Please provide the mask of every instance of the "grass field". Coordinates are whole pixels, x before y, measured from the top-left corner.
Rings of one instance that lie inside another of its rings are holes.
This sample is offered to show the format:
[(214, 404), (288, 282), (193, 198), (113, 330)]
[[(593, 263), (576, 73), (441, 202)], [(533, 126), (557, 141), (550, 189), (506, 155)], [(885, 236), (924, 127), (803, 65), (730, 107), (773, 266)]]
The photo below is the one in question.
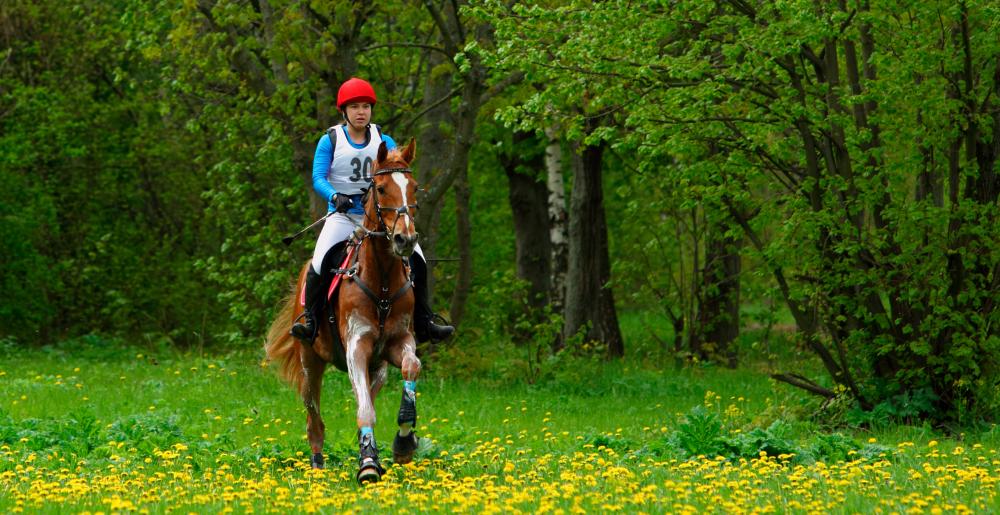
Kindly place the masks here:
[[(315, 512), (553, 512), (557, 513), (630, 512), (991, 512), (1000, 508), (995, 491), (1000, 472), (996, 430), (948, 437), (926, 427), (895, 426), (861, 432), (823, 430), (822, 424), (803, 415), (813, 401), (757, 372), (700, 367), (664, 372), (642, 368), (638, 362), (597, 363), (594, 375), (571, 370), (532, 385), (520, 381), (459, 380), (428, 367), (418, 387), (419, 434), (423, 439), (415, 464), (390, 467), (382, 483), (361, 487), (355, 483), (356, 451), (354, 404), (345, 374), (327, 372), (322, 406), (327, 428), (327, 470), (310, 471), (302, 405), (254, 350), (217, 355), (128, 348), (95, 340), (23, 352), (8, 345), (0, 350), (0, 512)], [(375, 432), (387, 463), (401, 384), (396, 371), (376, 405), (381, 421)]]

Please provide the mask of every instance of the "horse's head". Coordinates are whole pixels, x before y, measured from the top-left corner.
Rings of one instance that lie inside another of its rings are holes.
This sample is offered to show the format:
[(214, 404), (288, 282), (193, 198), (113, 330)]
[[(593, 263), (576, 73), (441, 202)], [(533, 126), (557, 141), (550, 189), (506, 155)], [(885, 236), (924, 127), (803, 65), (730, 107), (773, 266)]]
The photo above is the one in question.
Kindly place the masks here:
[(373, 171), (372, 183), (369, 190), (370, 197), (368, 209), (380, 225), (379, 230), (384, 230), (391, 243), (393, 252), (402, 257), (408, 257), (414, 250), (418, 236), (414, 222), (417, 206), (416, 194), (418, 184), (413, 178), (410, 166), (415, 150), (415, 143), (412, 139), (404, 149), (388, 151), (384, 142), (380, 145)]

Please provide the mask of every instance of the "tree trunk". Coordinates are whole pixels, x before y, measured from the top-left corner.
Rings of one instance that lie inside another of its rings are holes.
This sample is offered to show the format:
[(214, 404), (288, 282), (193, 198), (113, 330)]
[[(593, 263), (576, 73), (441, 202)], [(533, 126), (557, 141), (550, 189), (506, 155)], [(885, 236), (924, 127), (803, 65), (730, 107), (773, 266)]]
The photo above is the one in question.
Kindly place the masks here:
[(569, 221), (569, 248), (564, 330), (563, 337), (566, 342), (586, 326), (585, 338), (605, 343), (609, 357), (620, 357), (624, 355), (624, 347), (617, 319), (612, 290), (606, 286), (610, 279), (610, 266), (606, 220), (603, 202), (602, 181), (602, 165), (603, 143), (598, 146), (585, 146), (574, 155), (574, 178)]
[(705, 286), (705, 295), (700, 311), (698, 332), (703, 335), (703, 342), (712, 346), (712, 352), (706, 353), (706, 348), (702, 347), (703, 358), (723, 360), (729, 368), (735, 368), (737, 364), (737, 356), (734, 343), (739, 334), (739, 322), (740, 278), (741, 264), (739, 248), (740, 244), (739, 239), (725, 236), (725, 226), (715, 223), (709, 231), (706, 246), (705, 267), (703, 275)]
[[(514, 133), (513, 155), (503, 159), (502, 164), (508, 179), (509, 202), (514, 220), (516, 265), (517, 277), (529, 283), (529, 305), (537, 311), (547, 304), (551, 288), (550, 238), (549, 217), (547, 209), (547, 199), (549, 194), (545, 183), (538, 179), (538, 173), (543, 165), (540, 156), (526, 160), (518, 150), (531, 142), (532, 134), (524, 132)], [(519, 172), (519, 168), (525, 169)]]
[(465, 305), (471, 288), (472, 278), (472, 256), (471, 247), (472, 233), (469, 213), (470, 191), (466, 170), (463, 169), (457, 177), (454, 183), (455, 206), (456, 212), (456, 240), (458, 248), (459, 266), (455, 287), (451, 299), (450, 315), (452, 324), (457, 326), (463, 318)]
[(554, 127), (550, 127), (545, 130), (548, 141), (545, 154), (545, 165), (547, 174), (548, 218), (550, 249), (550, 289), (549, 298), (554, 312), (561, 312), (565, 301), (565, 280), (568, 261), (567, 214), (565, 199), (565, 188), (563, 180), (562, 151), (562, 144)]
[[(424, 88), (423, 108), (426, 112), (418, 137), (419, 141), (417, 163), (419, 167), (418, 179), (421, 185), (420, 208), (417, 219), (417, 224), (420, 234), (420, 245), (428, 262), (428, 291), (432, 299), (435, 288), (434, 259), (437, 255), (436, 245), (442, 196), (429, 190), (431, 185), (439, 183), (436, 179), (446, 173), (447, 161), (441, 157), (448, 155), (450, 138), (443, 129), (451, 124), (451, 115), (448, 102), (438, 102), (444, 98), (451, 95), (451, 74), (430, 73)], [(435, 52), (430, 52), (427, 57), (431, 70), (446, 64), (446, 58)]]
[[(471, 28), (465, 26), (457, 3), (446, 3), (441, 6), (434, 2), (425, 0), (424, 5), (438, 29), (444, 50), (454, 66), (448, 74), (430, 73), (430, 83), (435, 91), (433, 95), (427, 95), (425, 101), (432, 112), (437, 112), (437, 116), (432, 117), (427, 127), (426, 142), (436, 141), (445, 142), (438, 152), (429, 155), (433, 158), (444, 162), (444, 167), (424, 181), (425, 191), (422, 201), (425, 212), (418, 222), (430, 232), (427, 242), (432, 254), (434, 253), (436, 224), (445, 193), (459, 176), (467, 173), (470, 150), (475, 138), (476, 121), (479, 111), (485, 100), (487, 68), (475, 54), (464, 54), (467, 59), (468, 69), (459, 74), (453, 74), (457, 67), (454, 62), (455, 58), (464, 52), (467, 36), (477, 41), (489, 39), (490, 35), (489, 27), (482, 23)], [(460, 263), (457, 289), (468, 288), (471, 283), (471, 277), (461, 277), (463, 273), (471, 274), (471, 262)], [(452, 111), (447, 99), (456, 94), (460, 95), (457, 109)], [(455, 291), (452, 300), (464, 302), (468, 294), (468, 289), (464, 292)], [(452, 306), (453, 313), (461, 315), (465, 306)], [(431, 56), (432, 62), (440, 58), (435, 51)], [(443, 134), (445, 126), (451, 128), (450, 134)], [(453, 89), (454, 83), (460, 80), (460, 87)], [(471, 259), (471, 253), (465, 257), (459, 259)], [(441, 60), (442, 65), (448, 60)]]
[[(357, 48), (360, 42), (360, 32), (365, 21), (374, 9), (373, 5), (360, 4), (354, 7), (352, 14), (358, 22), (351, 25), (351, 30), (338, 35), (336, 51), (329, 54), (315, 69), (322, 81), (315, 93), (315, 108), (311, 114), (323, 129), (339, 121), (341, 117), (336, 107), (332, 92), (340, 85), (333, 82), (352, 75), (357, 68)], [(286, 113), (279, 111), (274, 114), (282, 123), (293, 148), (293, 165), (301, 171), (306, 190), (310, 192), (310, 210), (314, 219), (324, 215), (328, 208), (327, 201), (314, 193), (312, 182), (312, 165), (316, 142), (318, 138), (316, 134), (310, 134), (303, 140), (294, 120)], [(291, 82), (287, 70), (287, 62), (282, 52), (271, 53), (265, 62), (270, 64), (271, 78), (262, 72), (265, 63), (260, 63), (247, 52), (240, 52), (234, 59), (234, 67), (241, 71), (248, 84), (257, 84), (255, 89), (269, 97), (275, 93), (280, 85), (286, 85)], [(265, 48), (275, 47), (275, 12), (269, 0), (261, 0), (255, 4), (261, 17), (261, 36)], [(314, 27), (327, 25), (326, 21), (313, 11), (304, 10), (306, 21)], [(305, 67), (306, 74), (312, 74), (310, 67)]]

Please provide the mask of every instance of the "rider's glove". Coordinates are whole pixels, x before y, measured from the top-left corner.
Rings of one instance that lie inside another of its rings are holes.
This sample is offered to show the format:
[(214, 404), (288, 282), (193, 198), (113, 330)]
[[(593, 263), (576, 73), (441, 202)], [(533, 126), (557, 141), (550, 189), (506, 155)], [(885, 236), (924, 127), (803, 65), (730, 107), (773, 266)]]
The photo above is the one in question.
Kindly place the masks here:
[(344, 213), (354, 206), (353, 202), (349, 196), (338, 193), (331, 199), (334, 205), (335, 211), (339, 213)]

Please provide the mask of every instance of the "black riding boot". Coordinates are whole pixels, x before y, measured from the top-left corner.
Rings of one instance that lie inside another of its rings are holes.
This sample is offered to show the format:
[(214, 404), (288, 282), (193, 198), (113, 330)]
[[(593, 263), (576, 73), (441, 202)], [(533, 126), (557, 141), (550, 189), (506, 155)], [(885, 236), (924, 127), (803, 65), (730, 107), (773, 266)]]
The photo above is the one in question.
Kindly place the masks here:
[(310, 265), (305, 282), (305, 302), (304, 311), (301, 322), (297, 322), (292, 326), (290, 334), (304, 343), (311, 344), (316, 336), (323, 310), (325, 294), (321, 274), (316, 273)]
[(431, 340), (441, 340), (450, 336), (454, 331), (454, 326), (435, 324), (433, 320), (435, 315), (431, 307), (427, 285), (427, 266), (420, 254), (414, 253), (410, 258), (412, 284), (415, 296), (414, 317), (414, 325), (417, 341), (424, 342)]

